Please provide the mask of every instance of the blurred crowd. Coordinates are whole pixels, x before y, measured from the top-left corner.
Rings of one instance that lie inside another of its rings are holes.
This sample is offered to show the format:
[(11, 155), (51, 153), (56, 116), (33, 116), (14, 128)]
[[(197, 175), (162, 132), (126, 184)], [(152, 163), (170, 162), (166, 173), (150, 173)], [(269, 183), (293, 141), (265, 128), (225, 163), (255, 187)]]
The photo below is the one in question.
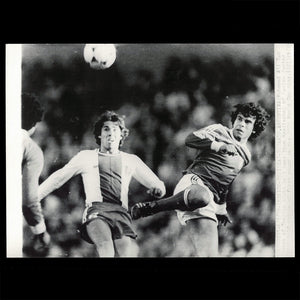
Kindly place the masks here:
[[(24, 91), (37, 94), (45, 111), (43, 122), (39, 123), (33, 138), (40, 146), (44, 153), (45, 163), (40, 181), (44, 181), (49, 175), (66, 164), (75, 154), (84, 149), (93, 149), (97, 147), (93, 134), (93, 126), (100, 113), (107, 109), (114, 110), (123, 115), (130, 133), (122, 149), (137, 155), (165, 182), (167, 189), (167, 197), (171, 195), (176, 184), (182, 175), (182, 171), (192, 162), (195, 152), (184, 145), (185, 138), (190, 132), (211, 124), (218, 123), (230, 127), (230, 113), (234, 105), (238, 103), (253, 102), (261, 104), (273, 117), (269, 125), (262, 135), (248, 145), (252, 154), (252, 161), (235, 180), (229, 194), (227, 207), (233, 223), (219, 229), (220, 257), (274, 257), (275, 232), (275, 140), (273, 60), (267, 57), (256, 63), (224, 57), (207, 62), (196, 56), (181, 58), (172, 55), (167, 61), (161, 78), (157, 80), (151, 70), (137, 69), (129, 84), (116, 64), (104, 71), (93, 70), (80, 58), (76, 57), (67, 65), (53, 59), (48, 63), (38, 61), (29, 64), (23, 63), (22, 70), (22, 86)], [(77, 232), (84, 208), (84, 193), (81, 177), (77, 176), (42, 201), (47, 226), (52, 238), (52, 243), (48, 257), (96, 257), (94, 247), (82, 240)], [(188, 236), (184, 234), (174, 211), (169, 211), (133, 222), (138, 235), (136, 242), (136, 252), (139, 257), (186, 257), (195, 255)], [(137, 202), (151, 200), (143, 187), (133, 179), (130, 186), (129, 199), (130, 206)], [(30, 233), (24, 224), (24, 256), (34, 256), (29, 247)]]

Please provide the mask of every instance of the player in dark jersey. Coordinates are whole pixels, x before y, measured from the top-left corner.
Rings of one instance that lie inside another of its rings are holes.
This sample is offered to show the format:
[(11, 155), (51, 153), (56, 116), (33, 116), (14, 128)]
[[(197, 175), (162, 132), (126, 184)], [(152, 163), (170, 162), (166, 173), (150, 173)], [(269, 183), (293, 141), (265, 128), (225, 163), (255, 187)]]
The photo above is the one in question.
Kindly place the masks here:
[(263, 131), (270, 118), (267, 112), (260, 106), (253, 103), (242, 104), (236, 105), (236, 109), (232, 114), (232, 120), (233, 127), (230, 129), (220, 124), (215, 124), (194, 132), (187, 136), (185, 143), (189, 147), (200, 150), (191, 165), (184, 171), (184, 175), (175, 188), (173, 196), (163, 199), (157, 201), (138, 203), (132, 207), (131, 214), (133, 219), (144, 217), (163, 211), (176, 210), (178, 218), (181, 224), (186, 226), (197, 251), (197, 256), (201, 257), (214, 256), (218, 256), (218, 235), (217, 228), (218, 222), (225, 226), (227, 222), (231, 222), (226, 210), (226, 197), (230, 186), (243, 167), (249, 164), (251, 159), (251, 155), (246, 145), (248, 139), (255, 138)]
[(23, 149), (22, 168), (22, 199), (23, 197), (22, 209), (24, 217), (34, 235), (33, 242), (33, 249), (38, 252), (35, 254), (46, 254), (50, 241), (50, 237), (47, 231), (41, 206), (40, 201), (38, 201), (38, 192), (39, 178), (43, 167), (44, 161), (43, 153), (39, 146), (32, 140), (31, 136), (34, 132), (36, 128), (36, 123), (42, 120), (43, 111), (36, 97), (31, 94), (24, 93), (22, 96), (22, 117), (21, 121), (22, 125), (22, 145)]
[(73, 177), (79, 174), (82, 176), (85, 194), (85, 203), (86, 207), (83, 213), (82, 222), (80, 229), (81, 237), (86, 241), (95, 245), (97, 252), (100, 257), (112, 257), (116, 256), (127, 257), (138, 255), (132, 251), (133, 247), (132, 240), (136, 238), (137, 236), (132, 226), (132, 221), (128, 207), (128, 191), (130, 182), (132, 177), (149, 189), (149, 193), (158, 198), (164, 197), (166, 191), (164, 184), (138, 156), (121, 151), (120, 148), (128, 134), (129, 130), (125, 127), (124, 119), (113, 111), (105, 111), (95, 125), (94, 134), (97, 144), (101, 147), (91, 150), (85, 150), (81, 151), (71, 159), (69, 163), (59, 170), (55, 172), (39, 186), (39, 199), (42, 199)]

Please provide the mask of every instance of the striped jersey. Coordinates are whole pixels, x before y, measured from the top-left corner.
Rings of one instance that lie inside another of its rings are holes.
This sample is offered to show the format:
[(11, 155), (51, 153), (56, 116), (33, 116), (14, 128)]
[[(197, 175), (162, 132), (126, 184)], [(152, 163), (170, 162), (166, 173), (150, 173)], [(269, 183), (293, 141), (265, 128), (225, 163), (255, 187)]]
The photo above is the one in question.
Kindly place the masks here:
[(147, 188), (160, 188), (165, 195), (165, 185), (139, 157), (133, 154), (126, 153), (121, 151), (117, 154), (101, 153), (98, 148), (94, 150), (85, 150), (81, 151), (76, 155), (62, 168), (53, 173), (50, 177), (41, 184), (39, 188), (39, 199), (42, 199), (52, 192), (60, 187), (71, 178), (79, 174), (82, 176), (83, 183), (85, 194), (85, 200), (86, 204), (97, 201), (115, 203), (120, 205), (128, 210), (128, 195), (129, 185), (132, 177)]
[[(192, 173), (197, 174), (210, 189), (213, 193), (215, 202), (220, 204), (225, 202), (229, 187), (241, 170), (244, 167), (251, 161), (251, 155), (246, 145), (241, 143), (234, 138), (232, 129), (230, 129), (220, 124), (214, 124), (192, 133), (186, 139), (186, 144), (188, 147), (195, 148), (200, 150), (193, 162), (183, 173)], [(237, 151), (237, 155), (232, 156), (211, 150), (211, 145), (213, 141), (220, 142), (233, 145)]]

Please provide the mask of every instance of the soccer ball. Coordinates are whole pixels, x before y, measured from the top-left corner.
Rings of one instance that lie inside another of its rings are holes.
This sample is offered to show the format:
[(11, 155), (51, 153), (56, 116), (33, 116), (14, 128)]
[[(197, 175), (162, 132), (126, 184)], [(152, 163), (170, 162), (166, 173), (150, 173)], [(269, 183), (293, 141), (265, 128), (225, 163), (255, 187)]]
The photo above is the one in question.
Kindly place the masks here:
[(116, 48), (114, 44), (86, 44), (84, 48), (83, 54), (85, 61), (89, 64), (91, 68), (98, 70), (101, 70), (109, 68), (115, 62), (116, 58)]

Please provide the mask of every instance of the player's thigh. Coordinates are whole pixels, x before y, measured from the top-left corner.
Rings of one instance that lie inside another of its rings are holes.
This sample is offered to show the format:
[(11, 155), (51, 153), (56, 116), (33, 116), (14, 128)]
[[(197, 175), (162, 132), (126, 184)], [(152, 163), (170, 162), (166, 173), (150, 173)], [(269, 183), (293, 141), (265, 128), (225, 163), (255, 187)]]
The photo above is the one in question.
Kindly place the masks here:
[(133, 239), (127, 236), (124, 236), (120, 239), (118, 239), (114, 240), (115, 250), (118, 256), (123, 257), (136, 257), (137, 255), (137, 246), (133, 240)]
[(108, 243), (108, 242), (112, 243), (112, 235), (111, 230), (108, 224), (103, 220), (99, 218), (96, 218), (87, 224), (86, 227), (87, 232), (91, 240), (97, 245), (104, 243)]
[(196, 219), (192, 219), (186, 222), (186, 227), (190, 237), (195, 247), (198, 256), (218, 256), (218, 236), (217, 223), (213, 220), (209, 218), (198, 218)]

